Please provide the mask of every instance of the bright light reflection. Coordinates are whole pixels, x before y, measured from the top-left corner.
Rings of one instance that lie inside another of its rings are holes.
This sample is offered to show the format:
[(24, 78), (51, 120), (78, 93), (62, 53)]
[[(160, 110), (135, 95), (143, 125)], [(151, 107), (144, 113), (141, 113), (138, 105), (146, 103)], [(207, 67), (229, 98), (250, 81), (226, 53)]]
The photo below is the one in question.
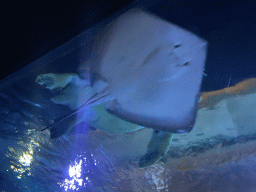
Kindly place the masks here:
[[(33, 139), (31, 139), (28, 144), (24, 143), (23, 141), (18, 143), (21, 144), (19, 145), (26, 146), (27, 150), (28, 151), (23, 151), (21, 155), (16, 158), (20, 159), (18, 160), (19, 164), (18, 163), (14, 163), (16, 164), (10, 166), (13, 171), (18, 173), (19, 174), (17, 177), (18, 179), (22, 179), (21, 178), (26, 171), (27, 175), (27, 176), (31, 176), (30, 167), (31, 164), (33, 160), (33, 157), (34, 149), (40, 146), (38, 142), (37, 142)], [(7, 153), (6, 156), (8, 157), (12, 156), (16, 156), (19, 152), (14, 149), (10, 147), (8, 147), (8, 148), (11, 153)], [(14, 154), (11, 154), (12, 153)]]
[(22, 165), (27, 167), (30, 166), (31, 162), (32, 162), (33, 156), (27, 151), (22, 153), (24, 154), (21, 156), (20, 155), (19, 161)]
[[(70, 189), (73, 191), (76, 190), (76, 191), (80, 189), (78, 188), (84, 186), (87, 184), (88, 180), (87, 178), (86, 181), (82, 181), (84, 180), (80, 178), (81, 176), (82, 167), (83, 159), (85, 163), (86, 161), (86, 157), (81, 158), (78, 163), (75, 159), (75, 162), (72, 166), (72, 163), (69, 167), (69, 175), (70, 179), (65, 179), (63, 183), (57, 183), (61, 186), (59, 187), (64, 187), (65, 192), (66, 191)], [(79, 155), (78, 158), (83, 156)]]
[(82, 161), (81, 159), (79, 163), (75, 162), (75, 165), (73, 166), (70, 165), (69, 172), (69, 176), (72, 177), (79, 178), (81, 175), (81, 167)]
[[(88, 173), (89, 171), (90, 170), (82, 170), (82, 167), (83, 164), (83, 167), (87, 166), (87, 158), (82, 155), (77, 155), (77, 159), (69, 166), (69, 179), (65, 179), (63, 183), (56, 183), (62, 187), (63, 187), (65, 191), (66, 191), (70, 190), (75, 191), (79, 190), (80, 187), (85, 187), (90, 181), (89, 177), (88, 176), (83, 179), (81, 178), (82, 174), (82, 171), (84, 172), (83, 173)], [(98, 162), (94, 159), (93, 161), (94, 165), (98, 165), (96, 164), (100, 162)], [(90, 154), (91, 157), (93, 157), (93, 154)], [(81, 160), (76, 160), (79, 158)]]

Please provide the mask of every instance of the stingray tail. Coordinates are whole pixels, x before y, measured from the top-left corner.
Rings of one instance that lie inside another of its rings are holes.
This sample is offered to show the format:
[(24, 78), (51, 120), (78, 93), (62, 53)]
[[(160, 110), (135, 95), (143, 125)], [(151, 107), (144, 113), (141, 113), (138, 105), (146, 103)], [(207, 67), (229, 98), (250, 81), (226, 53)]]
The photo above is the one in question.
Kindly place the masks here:
[(88, 100), (87, 102), (75, 110), (71, 113), (63, 117), (56, 119), (54, 123), (42, 129), (41, 131), (52, 128), (55, 125), (61, 122), (74, 115), (80, 111), (85, 107), (89, 107), (91, 106), (98, 105), (107, 101), (112, 100), (110, 96), (110, 93), (108, 87), (102, 91), (96, 94), (89, 99)]
[(42, 129), (41, 131), (45, 131), (44, 130), (52, 128), (52, 127), (61, 122), (74, 115), (80, 111), (85, 107), (87, 107), (87, 103), (84, 104), (75, 110), (71, 113), (65, 116), (61, 117), (57, 119), (56, 119), (54, 123)]
[(105, 102), (110, 101), (115, 99), (113, 97), (112, 99), (110, 92), (109, 87), (107, 87), (101, 91), (93, 96), (89, 99), (88, 98), (87, 105), (91, 106), (98, 105)]

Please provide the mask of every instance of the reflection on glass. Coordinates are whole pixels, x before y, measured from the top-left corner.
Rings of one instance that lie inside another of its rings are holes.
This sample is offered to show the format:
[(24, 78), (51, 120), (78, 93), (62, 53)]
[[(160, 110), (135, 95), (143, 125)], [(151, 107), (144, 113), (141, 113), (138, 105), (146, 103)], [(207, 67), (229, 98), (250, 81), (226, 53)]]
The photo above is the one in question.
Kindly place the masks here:
[(17, 150), (11, 147), (8, 147), (9, 151), (6, 155), (6, 157), (16, 157), (17, 159), (17, 163), (13, 161), (12, 163), (14, 163), (10, 166), (12, 170), (13, 169), (14, 172), (18, 173), (17, 178), (20, 180), (24, 173), (27, 173), (23, 176), (31, 176), (31, 171), (30, 173), (31, 167), (31, 165), (33, 160), (33, 156), (35, 148), (39, 147), (39, 143), (32, 138), (28, 143), (24, 143), (23, 141), (18, 142), (18, 143), (22, 148), (23, 146), (26, 150), (23, 151)]
[[(85, 176), (83, 173), (88, 174), (90, 171), (87, 166), (90, 164), (88, 158), (83, 155), (77, 155), (77, 157), (74, 161), (74, 162), (70, 164), (69, 169), (69, 178), (66, 178), (63, 183), (56, 183), (61, 186), (59, 187), (64, 187), (65, 192), (66, 191), (71, 190), (78, 190), (82, 187), (85, 187), (90, 181), (90, 179), (88, 175)], [(93, 156), (93, 154), (90, 154), (91, 157), (93, 157), (93, 163), (95, 166), (99, 163)], [(87, 168), (87, 169), (85, 168), (86, 166)]]

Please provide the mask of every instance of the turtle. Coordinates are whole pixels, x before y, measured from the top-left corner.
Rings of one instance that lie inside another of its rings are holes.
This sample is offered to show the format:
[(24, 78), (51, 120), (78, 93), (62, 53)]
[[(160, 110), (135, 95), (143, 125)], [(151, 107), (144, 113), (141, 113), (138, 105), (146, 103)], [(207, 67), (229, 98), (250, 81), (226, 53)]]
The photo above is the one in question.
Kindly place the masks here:
[[(71, 110), (75, 110), (83, 105), (85, 101), (95, 94), (91, 86), (89, 86), (89, 80), (87, 79), (81, 78), (81, 75), (74, 73), (65, 73), (61, 74), (53, 73), (47, 73), (38, 75), (35, 82), (43, 86), (47, 89), (52, 90), (58, 90), (58, 92), (50, 99), (53, 103), (68, 106)], [(66, 120), (67, 127), (53, 126), (50, 130), (50, 134), (52, 139), (58, 138), (65, 134), (71, 129), (83, 121), (86, 121), (90, 127), (101, 130), (107, 133), (114, 134), (124, 134), (137, 131), (145, 128), (145, 127), (126, 121), (114, 115), (109, 113), (105, 108), (103, 104), (100, 104), (85, 108), (77, 115), (67, 119)], [(145, 154), (140, 158), (139, 163), (139, 167), (142, 168), (149, 167), (157, 162), (165, 156), (169, 148), (173, 136), (172, 133), (155, 130), (153, 132)]]

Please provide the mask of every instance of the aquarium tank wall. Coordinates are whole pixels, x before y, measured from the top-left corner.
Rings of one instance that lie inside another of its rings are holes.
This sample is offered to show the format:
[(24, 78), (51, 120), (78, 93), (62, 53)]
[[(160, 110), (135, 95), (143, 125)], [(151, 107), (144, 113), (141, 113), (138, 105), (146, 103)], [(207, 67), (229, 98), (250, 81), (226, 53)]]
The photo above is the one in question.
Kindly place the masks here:
[(0, 192), (60, 192), (64, 191), (113, 192), (193, 192), (197, 191), (212, 192), (256, 192), (256, 130), (255, 126), (256, 110), (256, 35), (256, 3), (252, 1), (213, 1), (171, 1), (163, 0), (149, 1), (139, 0), (137, 1), (99, 1), (91, 2), (83, 1), (58, 4), (47, 2), (41, 5), (31, 4), (5, 6), (15, 16), (7, 22), (4, 38), (7, 40), (2, 67), (0, 85)]

